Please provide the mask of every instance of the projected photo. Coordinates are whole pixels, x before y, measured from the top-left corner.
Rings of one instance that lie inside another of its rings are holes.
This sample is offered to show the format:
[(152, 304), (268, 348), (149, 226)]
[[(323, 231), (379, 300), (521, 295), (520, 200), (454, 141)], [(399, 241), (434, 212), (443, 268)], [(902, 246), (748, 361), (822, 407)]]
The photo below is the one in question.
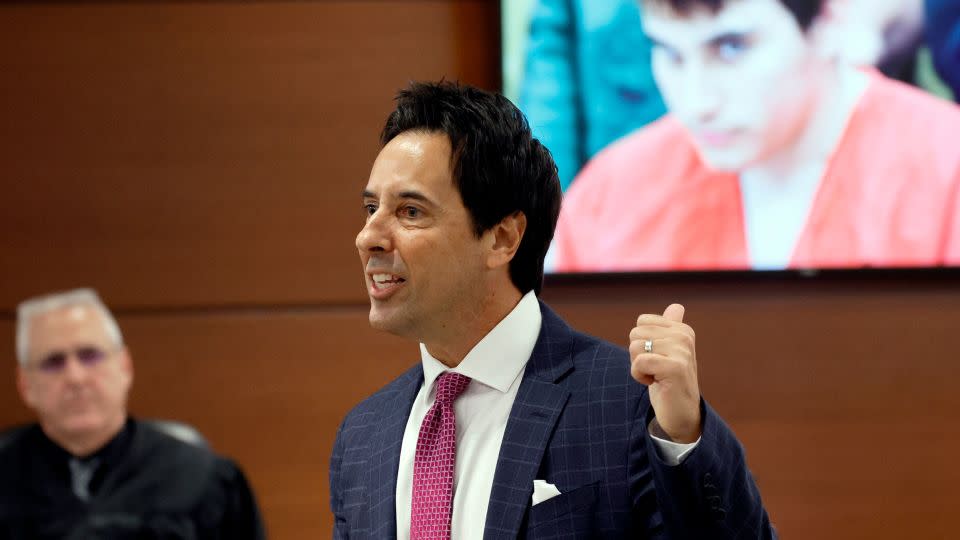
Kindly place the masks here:
[(553, 272), (618, 272), (688, 270), (757, 270), (960, 266), (960, 110), (953, 97), (960, 94), (960, 1), (944, 0), (511, 0), (503, 2), (504, 91), (527, 115), (535, 134), (553, 152), (566, 195), (548, 265)]

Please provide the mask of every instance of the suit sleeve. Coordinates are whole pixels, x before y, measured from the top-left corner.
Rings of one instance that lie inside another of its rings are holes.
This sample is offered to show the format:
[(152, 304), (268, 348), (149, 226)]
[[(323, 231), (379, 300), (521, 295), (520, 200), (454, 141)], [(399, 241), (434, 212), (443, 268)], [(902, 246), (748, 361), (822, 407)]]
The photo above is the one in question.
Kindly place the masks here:
[(343, 423), (338, 429), (334, 446), (330, 462), (329, 480), (330, 484), (330, 503), (334, 518), (334, 525), (333, 538), (337, 540), (345, 540), (349, 538), (346, 521), (343, 511), (342, 504), (342, 495), (340, 469), (343, 456), (343, 443), (342, 439)]
[[(632, 431), (631, 479), (637, 527), (656, 538), (767, 539), (774, 539), (776, 535), (763, 506), (758, 488), (746, 464), (743, 448), (723, 421), (705, 402), (701, 401), (704, 424), (700, 443), (679, 466), (671, 466), (662, 461), (645, 427), (654, 415), (645, 391)], [(649, 491), (655, 491), (655, 497), (651, 498)]]

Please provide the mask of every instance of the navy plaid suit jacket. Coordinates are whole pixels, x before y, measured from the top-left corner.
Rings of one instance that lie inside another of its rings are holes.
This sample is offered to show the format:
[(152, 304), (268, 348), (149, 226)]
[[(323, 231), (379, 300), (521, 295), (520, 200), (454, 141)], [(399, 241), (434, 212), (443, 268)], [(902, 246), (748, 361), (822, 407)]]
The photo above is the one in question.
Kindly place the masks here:
[[(623, 349), (574, 331), (542, 302), (543, 324), (508, 420), (497, 464), (484, 533), (484, 539), (637, 538), (776, 538), (745, 460), (741, 445), (716, 413), (702, 401), (704, 423), (701, 442), (680, 466), (672, 467), (662, 462), (646, 429), (653, 415), (645, 387), (631, 378), (628, 352)], [(334, 538), (396, 539), (395, 494), (401, 444), (411, 406), (424, 380), (420, 363), (351, 410), (339, 429), (330, 465), (331, 504), (335, 519)], [(556, 485), (562, 494), (532, 507), (533, 479), (541, 479)]]

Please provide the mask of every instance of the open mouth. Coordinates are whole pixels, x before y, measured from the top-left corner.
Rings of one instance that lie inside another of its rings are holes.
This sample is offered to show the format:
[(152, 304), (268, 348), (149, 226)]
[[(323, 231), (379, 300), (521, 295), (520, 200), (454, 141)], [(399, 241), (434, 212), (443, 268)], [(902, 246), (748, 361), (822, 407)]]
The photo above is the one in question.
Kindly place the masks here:
[(377, 291), (385, 291), (393, 289), (406, 281), (406, 280), (396, 275), (384, 273), (376, 273), (371, 275), (373, 289)]

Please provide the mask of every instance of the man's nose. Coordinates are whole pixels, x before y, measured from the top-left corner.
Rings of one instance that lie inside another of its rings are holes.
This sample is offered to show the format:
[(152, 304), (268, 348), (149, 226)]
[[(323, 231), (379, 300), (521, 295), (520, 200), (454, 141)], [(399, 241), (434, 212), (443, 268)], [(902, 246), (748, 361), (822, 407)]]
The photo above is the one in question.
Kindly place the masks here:
[(681, 86), (682, 90), (682, 99), (688, 118), (698, 123), (710, 122), (716, 115), (720, 104), (720, 88), (709, 74), (708, 67), (691, 62), (685, 71)]
[(64, 368), (64, 377), (68, 382), (77, 383), (83, 382), (88, 375), (86, 367), (82, 365), (78, 358), (73, 354), (69, 354), (65, 361)]
[(365, 224), (356, 237), (356, 245), (359, 252), (388, 251), (392, 249), (392, 244), (387, 219), (379, 210), (369, 216)]

